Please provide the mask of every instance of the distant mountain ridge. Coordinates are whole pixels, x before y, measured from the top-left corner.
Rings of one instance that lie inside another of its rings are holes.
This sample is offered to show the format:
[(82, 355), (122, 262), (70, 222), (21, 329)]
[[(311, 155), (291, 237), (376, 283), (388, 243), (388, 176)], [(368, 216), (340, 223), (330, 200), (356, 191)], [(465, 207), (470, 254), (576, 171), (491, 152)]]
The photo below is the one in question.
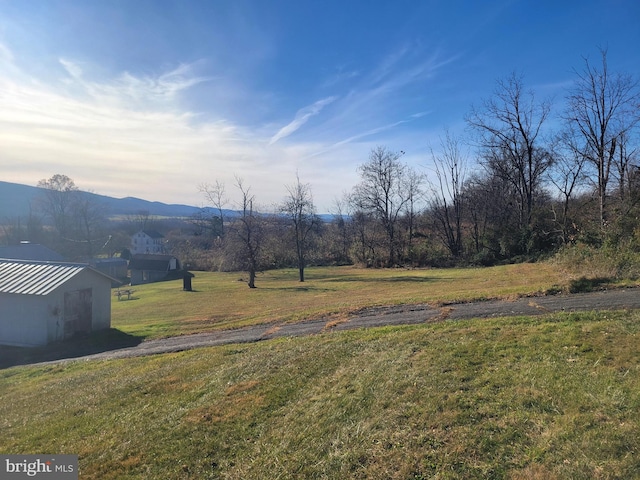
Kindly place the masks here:
[[(91, 197), (98, 203), (106, 206), (108, 216), (131, 215), (146, 211), (150, 216), (165, 217), (190, 217), (204, 210), (216, 214), (218, 210), (207, 207), (204, 208), (181, 204), (170, 204), (154, 201), (150, 201), (134, 197), (116, 198), (89, 192), (80, 191), (82, 194)], [(26, 218), (30, 212), (35, 200), (42, 195), (42, 188), (21, 184), (0, 181), (0, 224), (9, 219)], [(241, 212), (229, 209), (223, 209), (223, 215), (228, 218), (237, 217)], [(329, 222), (333, 219), (333, 215), (327, 214), (318, 215), (324, 222)], [(34, 206), (34, 214), (38, 212)]]
[[(149, 201), (134, 197), (116, 198), (83, 191), (82, 194), (94, 198), (96, 202), (106, 206), (110, 215), (129, 215), (144, 211), (154, 216), (179, 217), (188, 217), (202, 210), (198, 207), (179, 204), (167, 204), (155, 201)], [(42, 195), (42, 188), (25, 185), (0, 181), (0, 223), (4, 219), (28, 216), (35, 199)], [(231, 209), (228, 214), (233, 215)]]

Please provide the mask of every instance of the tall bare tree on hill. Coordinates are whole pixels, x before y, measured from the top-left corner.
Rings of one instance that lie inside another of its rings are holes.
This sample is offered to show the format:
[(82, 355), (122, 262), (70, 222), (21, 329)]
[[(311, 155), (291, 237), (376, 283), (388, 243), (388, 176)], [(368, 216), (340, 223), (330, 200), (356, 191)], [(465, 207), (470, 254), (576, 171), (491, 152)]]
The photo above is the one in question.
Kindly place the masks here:
[(395, 265), (397, 258), (396, 251), (399, 219), (411, 197), (411, 193), (407, 189), (407, 166), (400, 161), (403, 152), (395, 153), (383, 146), (378, 146), (371, 150), (368, 162), (359, 167), (361, 182), (354, 187), (351, 200), (356, 210), (371, 214), (380, 222), (386, 235), (388, 258), (387, 264), (391, 266)]
[(482, 155), (482, 161), (487, 170), (512, 184), (518, 206), (520, 228), (531, 227), (535, 202), (545, 172), (552, 163), (552, 158), (543, 146), (541, 139), (543, 126), (550, 115), (551, 103), (547, 99), (538, 103), (533, 92), (525, 91), (522, 77), (513, 74), (505, 80), (499, 80), (493, 96), (485, 101), (481, 109), (473, 108), (466, 120), (471, 129), (477, 133), (477, 139)]
[[(571, 128), (577, 135), (575, 144), (576, 152), (592, 166), (596, 171), (594, 182), (596, 186), (599, 204), (600, 223), (602, 228), (606, 226), (608, 219), (608, 208), (609, 184), (612, 166), (620, 154), (624, 155), (625, 144), (640, 121), (640, 93), (637, 80), (628, 75), (611, 73), (608, 67), (606, 50), (601, 50), (601, 65), (593, 66), (586, 57), (584, 61), (584, 69), (576, 72), (577, 79), (568, 96), (568, 104), (565, 114), (565, 118)], [(622, 158), (622, 165), (626, 159)]]
[(242, 252), (244, 264), (249, 274), (249, 279), (248, 284), (249, 288), (256, 288), (255, 281), (261, 258), (263, 239), (264, 241), (263, 221), (260, 214), (254, 211), (254, 204), (255, 198), (251, 191), (250, 187), (245, 186), (242, 178), (236, 177), (236, 185), (241, 194), (241, 203), (240, 216), (234, 223), (233, 229), (240, 244)]
[(60, 174), (56, 174), (48, 179), (43, 179), (39, 181), (37, 186), (42, 189), (42, 195), (39, 200), (38, 204), (43, 212), (52, 222), (61, 237), (67, 237), (73, 222), (73, 211), (75, 207), (76, 198), (79, 191), (73, 180), (66, 175)]
[(39, 181), (38, 186), (43, 190), (37, 204), (46, 217), (50, 219), (54, 226), (58, 237), (56, 248), (68, 258), (91, 258), (106, 241), (108, 237), (104, 231), (106, 212), (106, 208), (89, 192), (80, 191), (72, 179), (65, 175), (57, 174), (50, 178)]
[(446, 247), (454, 258), (460, 257), (463, 252), (462, 228), (464, 204), (464, 187), (466, 172), (466, 155), (462, 152), (459, 140), (448, 132), (441, 139), (441, 151), (437, 154), (432, 151), (432, 156), (437, 183), (432, 185), (431, 211), (436, 223), (436, 230)]
[(211, 184), (205, 183), (200, 185), (199, 189), (203, 194), (209, 203), (217, 210), (218, 214), (216, 219), (212, 219), (210, 218), (208, 222), (213, 230), (213, 233), (220, 237), (224, 237), (224, 208), (228, 205), (229, 201), (226, 195), (226, 191), (225, 184), (219, 180), (216, 180), (215, 184)]
[(296, 175), (296, 182), (286, 187), (288, 193), (281, 207), (281, 211), (285, 214), (293, 228), (293, 234), (295, 243), (297, 260), (299, 275), (299, 281), (303, 283), (305, 279), (304, 272), (306, 264), (306, 259), (312, 234), (318, 227), (320, 223), (319, 217), (316, 214), (311, 189), (309, 184), (302, 184), (298, 175)]
[(558, 237), (561, 243), (566, 243), (577, 234), (577, 228), (570, 218), (572, 201), (576, 193), (585, 181), (585, 158), (578, 153), (579, 149), (574, 144), (576, 137), (569, 131), (564, 131), (554, 142), (552, 148), (555, 161), (553, 166), (548, 172), (549, 180), (557, 189), (559, 196), (561, 208), (557, 210), (552, 203), (553, 220), (558, 227)]

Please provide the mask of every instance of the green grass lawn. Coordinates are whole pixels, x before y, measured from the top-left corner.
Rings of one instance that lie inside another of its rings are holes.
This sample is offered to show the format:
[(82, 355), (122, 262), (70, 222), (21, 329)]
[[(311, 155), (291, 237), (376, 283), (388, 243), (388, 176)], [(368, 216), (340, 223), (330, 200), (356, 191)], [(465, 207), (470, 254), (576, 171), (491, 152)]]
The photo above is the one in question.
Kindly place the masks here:
[(393, 269), (377, 270), (348, 267), (307, 268), (305, 283), (298, 282), (297, 269), (268, 271), (258, 276), (256, 289), (249, 289), (239, 273), (197, 272), (193, 282), (194, 292), (182, 292), (182, 280), (135, 286), (134, 299), (119, 301), (113, 296), (112, 313), (112, 326), (126, 333), (147, 338), (154, 338), (209, 331), (277, 321), (289, 322), (322, 317), (337, 319), (359, 309), (369, 306), (428, 303), (433, 304), (457, 301), (510, 297), (543, 292), (566, 285), (568, 276), (549, 263), (511, 265), (487, 268), (443, 269)]
[[(6, 453), (78, 453), (82, 479), (346, 479), (451, 479), (482, 478), (545, 479), (640, 478), (640, 311), (603, 313), (556, 314), (531, 318), (487, 319), (337, 332), (121, 360), (71, 362), (57, 365), (23, 366), (0, 369), (0, 451)], [(133, 300), (113, 301), (113, 341), (128, 342), (137, 337), (153, 338), (276, 321), (293, 322), (309, 318), (341, 318), (364, 307), (410, 303), (441, 303), (488, 298), (507, 298), (567, 288), (566, 274), (545, 263), (477, 269), (425, 270), (365, 270), (348, 267), (308, 269), (308, 281), (300, 285), (294, 270), (268, 272), (258, 277), (258, 290), (249, 290), (238, 274), (196, 273), (193, 292), (183, 292), (181, 281), (136, 286)]]
[(532, 318), (505, 318), (359, 330), (220, 347), (125, 360), (72, 362), (68, 364), (11, 368), (0, 371), (0, 451), (7, 453), (78, 453), (82, 479), (340, 479), (351, 478), (392, 479), (502, 479), (640, 479), (640, 312), (629, 312), (557, 314)]

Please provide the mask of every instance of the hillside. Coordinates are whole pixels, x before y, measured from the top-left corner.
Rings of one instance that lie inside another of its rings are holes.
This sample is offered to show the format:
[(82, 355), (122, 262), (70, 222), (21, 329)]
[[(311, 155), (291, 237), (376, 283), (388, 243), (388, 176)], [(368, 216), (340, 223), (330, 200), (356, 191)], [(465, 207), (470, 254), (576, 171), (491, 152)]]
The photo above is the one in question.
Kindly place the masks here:
[[(98, 203), (105, 205), (110, 216), (118, 216), (134, 214), (144, 211), (152, 216), (163, 217), (189, 217), (201, 211), (200, 207), (181, 204), (169, 204), (132, 197), (117, 198), (88, 192), (81, 193), (90, 197)], [(7, 219), (13, 219), (17, 217), (27, 217), (34, 202), (43, 193), (41, 188), (26, 185), (0, 181), (0, 224)], [(222, 213), (227, 217), (235, 217), (239, 212), (226, 208)], [(324, 221), (330, 221), (334, 217), (329, 214), (320, 214), (319, 217)]]
[[(115, 198), (88, 192), (82, 193), (91, 197), (97, 202), (105, 205), (110, 215), (125, 215), (147, 210), (150, 215), (166, 217), (181, 217), (190, 216), (199, 211), (199, 207), (176, 204), (167, 204), (133, 197)], [(31, 186), (0, 181), (0, 221), (7, 218), (24, 217), (29, 214), (30, 206), (41, 194), (41, 188)]]
[(201, 349), (140, 358), (12, 368), (0, 371), (0, 389), (4, 396), (0, 409), (0, 447), (1, 451), (77, 451), (83, 479), (281, 478), (470, 479), (638, 478), (638, 454), (640, 377), (637, 366), (639, 321), (637, 311), (618, 312), (545, 315), (534, 319), (525, 317), (460, 321), (358, 330)]

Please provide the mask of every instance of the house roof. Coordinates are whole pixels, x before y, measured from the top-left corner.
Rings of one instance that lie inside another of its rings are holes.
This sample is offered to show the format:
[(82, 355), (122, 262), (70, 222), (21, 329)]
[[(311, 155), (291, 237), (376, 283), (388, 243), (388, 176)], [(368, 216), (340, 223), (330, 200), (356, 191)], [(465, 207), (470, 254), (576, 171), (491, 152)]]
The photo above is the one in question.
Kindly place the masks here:
[(129, 270), (169, 271), (169, 260), (177, 258), (171, 255), (159, 254), (134, 254), (129, 262)]
[(164, 238), (164, 236), (158, 232), (154, 230), (142, 230), (141, 233), (143, 233), (152, 238), (156, 239), (160, 239)]
[(114, 265), (127, 265), (127, 260), (123, 258), (119, 257), (111, 257), (109, 258), (93, 258), (90, 262), (92, 266), (109, 265), (107, 264)]
[(29, 260), (63, 262), (65, 260), (61, 255), (45, 246), (38, 244), (26, 243), (22, 243), (18, 245), (0, 246), (0, 258), (27, 260)]
[(29, 261), (10, 259), (0, 259), (0, 293), (35, 295), (47, 295), (84, 270), (87, 269), (107, 278), (109, 277), (85, 264), (57, 262)]

